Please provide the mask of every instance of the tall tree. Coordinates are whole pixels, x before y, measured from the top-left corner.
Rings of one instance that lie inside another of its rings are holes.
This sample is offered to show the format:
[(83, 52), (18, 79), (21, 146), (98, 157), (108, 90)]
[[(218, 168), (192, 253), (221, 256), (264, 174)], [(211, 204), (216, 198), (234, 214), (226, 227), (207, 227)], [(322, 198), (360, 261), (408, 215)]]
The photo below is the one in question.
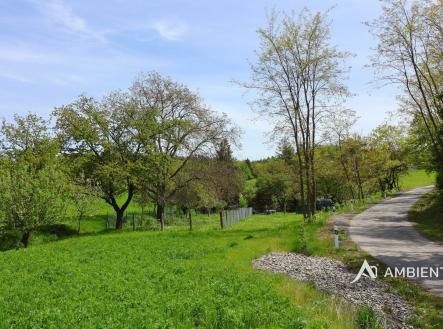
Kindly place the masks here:
[(166, 204), (178, 190), (185, 187), (187, 183), (198, 178), (193, 175), (184, 181), (176, 179), (179, 174), (190, 162), (193, 157), (211, 154), (219, 143), (224, 140), (235, 142), (238, 135), (238, 129), (232, 126), (226, 115), (214, 112), (204, 105), (200, 96), (190, 90), (185, 86), (162, 76), (155, 72), (146, 75), (142, 75), (136, 80), (131, 88), (131, 96), (139, 113), (151, 113), (158, 127), (157, 132), (154, 136), (146, 135), (140, 139), (143, 145), (154, 145), (155, 160), (152, 164), (153, 174), (149, 188), (157, 205), (157, 218), (161, 224), (162, 229), (164, 225), (163, 215)]
[(337, 146), (338, 160), (344, 174), (344, 177), (346, 181), (346, 185), (350, 192), (352, 199), (356, 199), (356, 194), (353, 187), (351, 169), (348, 165), (348, 163), (345, 158), (345, 154), (343, 144), (345, 143), (346, 139), (350, 137), (352, 128), (357, 120), (355, 111), (344, 108), (337, 111), (332, 112), (325, 126), (324, 132), (324, 140), (329, 143)]
[(382, 192), (400, 188), (399, 183), (400, 175), (408, 169), (408, 164), (406, 151), (407, 129), (406, 127), (401, 125), (393, 126), (386, 123), (385, 124), (377, 126), (372, 132), (369, 139), (372, 157), (376, 161), (373, 161), (375, 171), (374, 174), (377, 178)]
[(244, 184), (244, 177), (239, 166), (237, 166), (234, 160), (229, 142), (224, 138), (217, 147), (215, 159), (211, 159), (210, 164), (210, 174), (208, 178), (208, 184), (211, 184), (217, 195), (219, 200), (222, 201), (225, 207), (235, 207), (239, 205), (240, 192), (242, 191)]
[(431, 0), (410, 1), (406, 0), (383, 0), (382, 5), (382, 12), (379, 18), (368, 24), (370, 30), (378, 40), (376, 52), (372, 59), (372, 64), (383, 80), (399, 86), (404, 90), (403, 105), (403, 110), (413, 118), (412, 123), (419, 123), (418, 127), (423, 128), (427, 136), (427, 142), (435, 155), (435, 169), (439, 168), (439, 159), (443, 158), (443, 139), (439, 132), (443, 119), (442, 113), (438, 110), (443, 107), (443, 99), (437, 96), (443, 91), (442, 69), (443, 65), (443, 2)]
[[(71, 170), (71, 177), (75, 180), (79, 177), (84, 177), (83, 182), (91, 182), (100, 189), (101, 193), (100, 197), (113, 208), (116, 213), (116, 229), (122, 229), (124, 214), (136, 191), (137, 180), (141, 172), (149, 171), (149, 156), (151, 152), (147, 143), (141, 143), (141, 136), (151, 135), (155, 133), (155, 122), (147, 116), (142, 116), (136, 111), (136, 107), (132, 100), (127, 93), (115, 92), (107, 96), (101, 101), (97, 101), (92, 98), (82, 96), (71, 104), (57, 108), (54, 112), (56, 119), (56, 130), (63, 146), (63, 152)], [(124, 196), (124, 200), (120, 205), (118, 197)], [(143, 126), (143, 130), (138, 129)]]
[(343, 100), (348, 94), (347, 89), (342, 82), (345, 76), (347, 69), (344, 64), (348, 53), (342, 52), (330, 44), (330, 25), (327, 18), (328, 12), (312, 14), (305, 8), (298, 16), (284, 14), (280, 15), (272, 14), (269, 20), (267, 28), (258, 31), (261, 43), (257, 63), (251, 66), (252, 74), (252, 83), (242, 84), (246, 87), (258, 90), (260, 96), (257, 100), (256, 104), (262, 113), (275, 119), (274, 132), (278, 134), (285, 133), (290, 136), (293, 141), (298, 161), (298, 174), (301, 187), (301, 199), (303, 206), (305, 219), (310, 219), (315, 212), (316, 194), (316, 186), (315, 179), (316, 171), (315, 150), (318, 143), (317, 137), (322, 122)]
[(216, 150), (216, 158), (221, 161), (229, 162), (233, 162), (234, 158), (233, 159), (233, 155), (229, 141), (225, 138), (223, 139), (222, 139), (218, 146)]

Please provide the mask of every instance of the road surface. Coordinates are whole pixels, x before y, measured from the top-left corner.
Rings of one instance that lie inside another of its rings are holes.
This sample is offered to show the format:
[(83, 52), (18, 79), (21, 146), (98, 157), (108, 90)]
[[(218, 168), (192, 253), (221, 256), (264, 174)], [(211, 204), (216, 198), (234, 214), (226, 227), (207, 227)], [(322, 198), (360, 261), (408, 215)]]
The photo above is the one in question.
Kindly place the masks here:
[[(443, 298), (443, 245), (432, 241), (421, 234), (416, 230), (413, 223), (407, 220), (407, 214), (413, 204), (422, 196), (432, 190), (433, 186), (427, 186), (414, 189), (410, 191), (402, 193), (398, 196), (385, 200), (361, 213), (355, 216), (351, 221), (349, 229), (352, 240), (364, 251), (378, 259), (393, 269), (395, 267), (428, 267), (437, 268), (442, 267), (439, 271), (439, 278), (420, 278), (415, 280), (427, 289)], [(430, 276), (425, 271), (423, 276)], [(384, 275), (384, 273), (379, 273), (379, 275)]]

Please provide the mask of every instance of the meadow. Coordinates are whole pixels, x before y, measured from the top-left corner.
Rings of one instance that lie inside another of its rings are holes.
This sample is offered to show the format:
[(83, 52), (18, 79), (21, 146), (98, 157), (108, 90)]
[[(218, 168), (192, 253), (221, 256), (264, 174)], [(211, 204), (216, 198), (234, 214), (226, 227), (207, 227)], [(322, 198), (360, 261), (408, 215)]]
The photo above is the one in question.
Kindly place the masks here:
[(0, 322), (2, 328), (80, 328), (195, 328), (356, 328), (355, 310), (347, 304), (317, 291), (309, 283), (296, 282), (279, 275), (273, 275), (253, 270), (250, 262), (266, 252), (297, 249), (299, 233), (303, 227), (301, 216), (292, 214), (277, 214), (272, 216), (256, 215), (242, 221), (234, 227), (226, 230), (198, 229), (192, 232), (171, 229), (163, 232), (125, 232), (66, 239), (25, 249), (8, 251), (0, 254), (0, 278), (0, 303), (2, 307)]
[(401, 175), (399, 180), (400, 190), (408, 190), (412, 189), (416, 187), (431, 185), (435, 184), (436, 174), (435, 172), (428, 172), (423, 169), (416, 169), (414, 170), (412, 169), (405, 173)]
[[(105, 219), (110, 210), (102, 201), (82, 224), (81, 236), (75, 236), (75, 222), (69, 220), (52, 233), (48, 231), (36, 234), (30, 248), (0, 252), (0, 304), (2, 308), (0, 315), (0, 328), (179, 328), (335, 328), (339, 329), (358, 328), (360, 310), (341, 300), (318, 291), (309, 283), (293, 281), (283, 276), (254, 270), (251, 265), (252, 260), (272, 251), (293, 251), (339, 258), (349, 264), (360, 263), (361, 257), (353, 254), (353, 247), (334, 251), (329, 225), (324, 225), (331, 213), (324, 213), (313, 223), (303, 224), (302, 215), (295, 214), (254, 215), (225, 230), (220, 230), (218, 214), (194, 214), (194, 231), (189, 231), (186, 226), (167, 227), (165, 231), (132, 231), (130, 224), (121, 232), (105, 229)], [(424, 179), (423, 171), (415, 171), (407, 175), (411, 180), (409, 187), (428, 185), (428, 178)], [(137, 212), (141, 210), (134, 202), (128, 212)], [(355, 204), (355, 212), (368, 206), (363, 204)], [(382, 197), (379, 192), (371, 197), (372, 202)], [(349, 211), (349, 205), (344, 205), (338, 212)], [(65, 236), (57, 236), (61, 231), (66, 232)]]

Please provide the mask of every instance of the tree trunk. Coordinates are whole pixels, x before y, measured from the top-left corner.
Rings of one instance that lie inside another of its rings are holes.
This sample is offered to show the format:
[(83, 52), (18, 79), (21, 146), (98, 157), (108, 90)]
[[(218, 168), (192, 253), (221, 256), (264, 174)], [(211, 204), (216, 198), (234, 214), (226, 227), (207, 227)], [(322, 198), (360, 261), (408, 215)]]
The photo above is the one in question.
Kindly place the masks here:
[(123, 221), (124, 211), (120, 210), (118, 211), (116, 211), (116, 222), (115, 226), (116, 230), (121, 230), (123, 227)]
[(21, 243), (23, 244), (25, 248), (27, 248), (29, 240), (30, 234), (30, 232), (28, 231), (24, 231), (21, 239)]
[(306, 210), (307, 216), (307, 220), (311, 222), (313, 214), (312, 211), (312, 182), (310, 168), (310, 163), (309, 156), (307, 155), (305, 150), (304, 149), (305, 154), (304, 159), (305, 157), (305, 163), (304, 170), (306, 182), (306, 200), (307, 212)]
[(106, 197), (104, 198), (107, 203), (111, 205), (116, 213), (116, 223), (115, 228), (120, 231), (123, 227), (123, 219), (124, 213), (131, 201), (135, 191), (135, 186), (130, 183), (128, 183), (128, 195), (126, 200), (123, 205), (119, 207), (117, 202), (113, 193), (113, 191), (110, 191)]
[(303, 215), (305, 220), (306, 220), (307, 217), (306, 208), (305, 187), (304, 184), (303, 167), (303, 163), (301, 158), (301, 154), (298, 152), (297, 151), (298, 165), (299, 163), (298, 169), (298, 173), (300, 181), (300, 189), (301, 203)]
[(78, 221), (77, 230), (77, 235), (80, 235), (81, 224), (81, 220), (79, 217)]
[(157, 203), (156, 212), (156, 217), (157, 219), (160, 223), (160, 227), (163, 232), (164, 226), (164, 205)]

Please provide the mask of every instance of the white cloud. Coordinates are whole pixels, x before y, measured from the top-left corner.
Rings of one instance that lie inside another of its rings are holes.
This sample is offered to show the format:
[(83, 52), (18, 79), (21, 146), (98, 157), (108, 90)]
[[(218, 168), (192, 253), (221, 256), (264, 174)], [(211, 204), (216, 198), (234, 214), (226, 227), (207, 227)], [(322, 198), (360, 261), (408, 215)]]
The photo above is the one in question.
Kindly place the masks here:
[(152, 23), (152, 27), (160, 36), (162, 38), (168, 41), (179, 41), (186, 33), (188, 29), (188, 27), (186, 24), (178, 22), (173, 22), (175, 23), (164, 21), (156, 21)]
[(92, 38), (105, 42), (105, 35), (101, 32), (90, 27), (84, 19), (73, 12), (73, 10), (64, 3), (63, 0), (33, 0), (33, 1), (46, 17), (54, 23), (64, 27), (68, 31), (85, 35)]

